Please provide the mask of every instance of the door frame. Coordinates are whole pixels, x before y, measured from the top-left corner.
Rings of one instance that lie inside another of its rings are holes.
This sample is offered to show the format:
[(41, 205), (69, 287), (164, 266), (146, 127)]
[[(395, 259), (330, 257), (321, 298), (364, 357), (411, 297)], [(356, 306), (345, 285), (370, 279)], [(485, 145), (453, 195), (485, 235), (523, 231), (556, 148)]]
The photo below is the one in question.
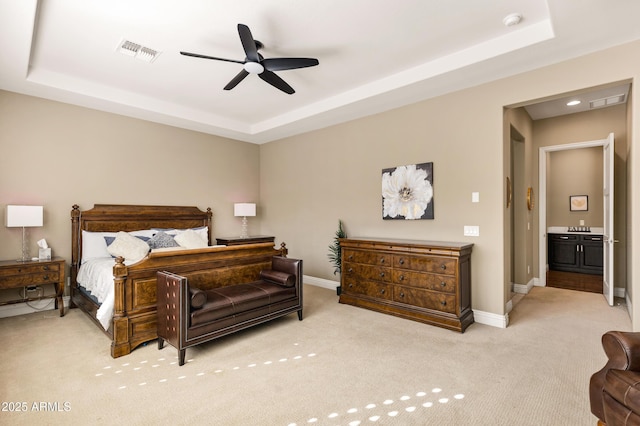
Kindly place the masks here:
[(538, 160), (539, 164), (538, 189), (538, 209), (539, 251), (538, 286), (546, 286), (547, 255), (546, 207), (547, 201), (546, 186), (547, 164), (547, 154), (553, 152), (594, 147), (604, 147), (608, 140), (604, 139), (541, 147), (539, 149), (539, 155)]

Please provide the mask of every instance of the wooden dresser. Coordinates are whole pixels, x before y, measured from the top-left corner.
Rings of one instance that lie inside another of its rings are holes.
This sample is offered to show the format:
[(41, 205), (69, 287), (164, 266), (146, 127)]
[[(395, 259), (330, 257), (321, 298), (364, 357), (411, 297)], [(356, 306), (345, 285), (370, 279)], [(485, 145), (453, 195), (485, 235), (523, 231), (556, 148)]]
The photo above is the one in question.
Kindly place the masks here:
[(339, 239), (342, 252), (342, 266), (340, 302), (381, 312), (461, 332), (474, 322), (473, 313), (471, 309), (471, 269), (470, 256), (473, 244), (464, 243), (382, 239), (354, 238)]

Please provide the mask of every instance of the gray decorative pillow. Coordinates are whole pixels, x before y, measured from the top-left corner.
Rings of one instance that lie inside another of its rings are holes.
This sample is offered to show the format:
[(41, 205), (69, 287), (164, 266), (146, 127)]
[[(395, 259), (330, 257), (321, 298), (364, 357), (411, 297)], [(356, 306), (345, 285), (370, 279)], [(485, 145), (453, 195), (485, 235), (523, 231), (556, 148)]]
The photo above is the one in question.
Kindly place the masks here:
[(151, 249), (160, 248), (175, 247), (179, 247), (179, 245), (172, 236), (162, 231), (157, 232), (152, 238), (147, 241), (148, 244)]

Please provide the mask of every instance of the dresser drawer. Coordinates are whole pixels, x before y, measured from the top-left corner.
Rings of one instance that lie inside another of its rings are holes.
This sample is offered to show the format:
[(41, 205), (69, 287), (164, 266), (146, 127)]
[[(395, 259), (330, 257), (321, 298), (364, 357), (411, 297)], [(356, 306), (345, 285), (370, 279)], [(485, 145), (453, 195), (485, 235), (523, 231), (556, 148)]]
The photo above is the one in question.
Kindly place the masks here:
[(455, 295), (402, 286), (396, 286), (393, 290), (393, 300), (397, 302), (408, 304), (414, 306), (455, 314), (456, 312), (456, 300)]
[(349, 249), (345, 249), (342, 257), (344, 262), (350, 262), (384, 266), (390, 266), (392, 258), (391, 254), (372, 252), (374, 251), (362, 251)]
[(454, 275), (456, 274), (457, 262), (455, 259), (432, 256), (425, 256), (419, 257), (415, 256), (393, 255), (393, 266), (396, 268), (410, 269), (411, 270), (437, 273), (441, 274)]
[(342, 269), (342, 274), (347, 278), (356, 280), (360, 279), (381, 281), (386, 282), (391, 282), (392, 278), (392, 272), (391, 268), (369, 265), (355, 263), (345, 262)]
[(394, 270), (392, 275), (393, 279), (393, 283), (414, 287), (449, 293), (456, 293), (457, 280), (452, 276), (409, 271), (405, 270)]
[(385, 299), (392, 300), (392, 285), (378, 282), (368, 281), (359, 281), (346, 279), (345, 284), (342, 288), (342, 294), (361, 295), (372, 297), (378, 299)]

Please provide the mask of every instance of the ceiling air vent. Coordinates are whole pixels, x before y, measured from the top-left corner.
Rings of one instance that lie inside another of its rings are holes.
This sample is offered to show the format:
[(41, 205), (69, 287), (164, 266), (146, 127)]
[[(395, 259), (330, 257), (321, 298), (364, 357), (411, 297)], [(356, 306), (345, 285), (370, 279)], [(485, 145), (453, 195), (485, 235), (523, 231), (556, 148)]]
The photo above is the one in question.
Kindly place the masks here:
[(141, 45), (137, 43), (128, 40), (122, 39), (118, 46), (116, 50), (121, 53), (125, 55), (134, 57), (140, 60), (151, 63), (159, 56), (161, 52)]
[(625, 102), (625, 94), (618, 94), (620, 95), (615, 95), (604, 98), (599, 99), (590, 101), (590, 108), (592, 109), (599, 108), (619, 104)]

